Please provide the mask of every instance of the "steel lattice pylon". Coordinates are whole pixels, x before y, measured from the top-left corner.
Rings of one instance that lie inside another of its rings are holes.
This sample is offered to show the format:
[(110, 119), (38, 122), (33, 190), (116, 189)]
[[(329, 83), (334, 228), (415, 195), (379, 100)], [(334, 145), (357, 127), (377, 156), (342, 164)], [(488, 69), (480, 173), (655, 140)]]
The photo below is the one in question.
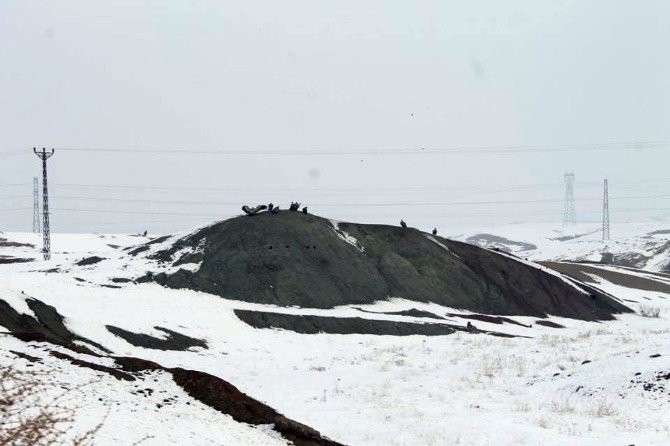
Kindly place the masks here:
[(609, 209), (608, 186), (608, 180), (606, 179), (604, 180), (603, 205), (603, 210), (602, 233), (602, 240), (610, 240), (610, 224)]
[(50, 241), (49, 210), (48, 190), (47, 171), (47, 161), (54, 153), (53, 148), (49, 153), (44, 147), (41, 152), (38, 152), (36, 148), (32, 148), (34, 152), (42, 161), (43, 190), (42, 192), (43, 210), (42, 215), (43, 213), (43, 250), (44, 260), (48, 260), (51, 258)]
[(563, 225), (574, 224), (576, 223), (576, 213), (575, 209), (574, 188), (575, 175), (572, 173), (566, 173), (564, 177), (565, 185), (565, 201), (564, 210)]

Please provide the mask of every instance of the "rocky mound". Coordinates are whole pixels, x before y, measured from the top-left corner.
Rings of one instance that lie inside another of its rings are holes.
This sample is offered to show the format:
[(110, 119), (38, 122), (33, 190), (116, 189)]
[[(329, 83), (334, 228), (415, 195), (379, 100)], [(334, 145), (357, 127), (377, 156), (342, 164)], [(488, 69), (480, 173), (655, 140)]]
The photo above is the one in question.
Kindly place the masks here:
[(140, 281), (152, 281), (174, 288), (186, 288), (211, 293), (227, 298), (267, 304), (323, 308), (349, 304), (365, 304), (393, 297), (423, 302), (430, 302), (480, 313), (504, 315), (523, 315), (544, 317), (548, 314), (587, 320), (612, 319), (612, 314), (631, 310), (609, 296), (587, 285), (511, 255), (433, 236), (411, 228), (334, 222), (314, 215), (285, 211), (275, 214), (267, 213), (233, 218), (211, 225), (158, 250), (136, 249), (130, 255), (144, 255), (174, 267), (174, 273), (149, 274)]

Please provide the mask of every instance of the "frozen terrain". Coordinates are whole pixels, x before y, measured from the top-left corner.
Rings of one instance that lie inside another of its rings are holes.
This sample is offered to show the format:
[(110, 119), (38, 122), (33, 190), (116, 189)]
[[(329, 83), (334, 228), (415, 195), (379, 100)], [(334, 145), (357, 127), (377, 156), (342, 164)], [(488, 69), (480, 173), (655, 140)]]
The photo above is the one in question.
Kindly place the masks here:
[[(41, 261), (34, 248), (8, 244), (40, 244), (33, 234), (0, 234), (5, 240), (0, 255), (37, 260), (0, 264), (0, 297), (19, 313), (37, 317), (25, 299), (33, 298), (54, 307), (65, 318), (64, 323), (96, 355), (77, 353), (53, 344), (0, 335), (0, 361), (22, 367), (48, 367), (55, 382), (77, 388), (74, 404), (85, 407), (75, 425), (81, 431), (104, 419), (97, 444), (130, 444), (148, 436), (142, 444), (219, 444), (262, 445), (291, 444), (269, 426), (241, 423), (190, 397), (165, 371), (151, 371), (130, 383), (105, 372), (77, 366), (54, 351), (114, 369), (113, 357), (122, 356), (154, 361), (164, 367), (198, 370), (224, 379), (249, 396), (345, 445), (518, 445), (591, 445), (636, 444), (664, 445), (670, 443), (670, 301), (670, 278), (624, 268), (593, 266), (619, 274), (615, 276), (593, 270), (564, 273), (569, 277), (584, 273), (593, 284), (636, 311), (605, 322), (589, 322), (552, 316), (544, 319), (527, 316), (492, 317), (429, 303), (394, 298), (370, 304), (320, 308), (283, 307), (228, 299), (186, 289), (171, 289), (155, 284), (111, 280), (133, 277), (156, 266), (145, 256), (137, 256), (129, 263), (126, 248), (146, 241), (131, 236), (75, 235), (54, 237), (55, 256), (48, 262)], [(477, 331), (460, 330), (445, 336), (385, 336), (354, 334), (303, 334), (285, 330), (253, 328), (235, 315), (241, 310), (447, 325), (465, 328), (470, 321)], [(512, 240), (539, 245), (529, 258), (548, 260), (585, 254), (597, 248), (597, 240), (574, 242), (565, 250), (545, 237), (522, 237), (512, 231), (496, 233)], [(197, 342), (192, 346), (176, 345), (172, 332)], [(641, 310), (648, 307), (661, 309), (659, 317), (642, 317)], [(618, 275), (635, 277), (641, 281), (622, 281)], [(104, 259), (88, 264), (80, 260), (94, 257)]]
[(488, 228), (472, 228), (448, 235), (449, 237), (490, 248), (498, 248), (534, 260), (560, 260), (600, 262), (656, 271), (670, 272), (670, 225), (659, 223), (614, 223), (611, 228), (611, 240), (602, 241), (602, 227), (598, 224), (582, 224), (558, 227), (554, 224), (526, 224), (522, 223)]

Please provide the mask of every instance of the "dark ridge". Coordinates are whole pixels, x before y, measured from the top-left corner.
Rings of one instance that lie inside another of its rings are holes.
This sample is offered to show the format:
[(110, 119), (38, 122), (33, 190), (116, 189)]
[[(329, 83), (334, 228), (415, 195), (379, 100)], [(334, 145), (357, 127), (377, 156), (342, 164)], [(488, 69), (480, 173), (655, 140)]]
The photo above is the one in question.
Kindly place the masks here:
[(110, 278), (111, 282), (116, 283), (126, 283), (133, 282), (133, 280), (128, 278)]
[[(594, 289), (583, 294), (560, 278), (516, 258), (472, 245), (431, 236), (414, 229), (383, 225), (339, 224), (339, 235), (329, 220), (310, 214), (284, 211), (277, 214), (261, 213), (251, 218), (243, 216), (213, 224), (175, 242), (170, 248), (153, 254), (151, 258), (165, 262), (174, 262), (176, 252), (185, 247), (202, 250), (202, 263), (197, 272), (180, 270), (172, 274), (148, 274), (136, 280), (141, 283), (153, 281), (172, 288), (186, 288), (218, 295), (222, 297), (272, 305), (326, 308), (350, 304), (370, 304), (392, 296), (420, 302), (431, 302), (476, 313), (545, 317), (551, 315), (587, 320), (613, 319), (612, 313), (632, 311), (605, 293)], [(341, 238), (344, 231), (357, 240), (357, 246), (353, 246)]]
[(552, 328), (564, 328), (566, 327), (562, 325), (555, 322), (550, 321), (546, 320), (537, 320), (536, 319), (535, 324)]
[(273, 328), (282, 329), (304, 334), (328, 333), (333, 334), (362, 334), (402, 336), (411, 335), (446, 335), (454, 333), (456, 329), (452, 326), (444, 324), (426, 324), (380, 320), (374, 320), (351, 317), (335, 317), (287, 314), (235, 309), (235, 315), (244, 322), (255, 328)]
[(246, 395), (230, 383), (220, 378), (203, 372), (178, 368), (165, 368), (156, 363), (136, 358), (118, 357), (114, 360), (124, 371), (136, 373), (148, 370), (161, 370), (171, 373), (176, 384), (180, 386), (188, 395), (206, 405), (224, 414), (229, 415), (236, 421), (256, 425), (274, 424), (274, 429), (297, 446), (344, 446), (339, 443), (322, 436), (318, 431), (282, 415), (272, 408)]
[(134, 256), (146, 251), (150, 249), (150, 248), (147, 243), (144, 245), (139, 245), (141, 246), (135, 248), (128, 251), (129, 254)]
[(353, 317), (337, 317), (306, 315), (299, 315), (234, 309), (235, 314), (238, 318), (252, 327), (262, 329), (281, 329), (303, 334), (316, 334), (320, 333), (335, 334), (358, 334), (404, 336), (414, 335), (433, 336), (448, 335), (458, 331), (487, 334), (492, 336), (513, 338), (518, 336), (483, 330), (469, 330), (465, 327), (439, 323), (420, 323), (365, 319)]
[[(179, 368), (169, 369), (153, 362), (137, 358), (119, 357), (113, 358), (120, 369), (109, 367), (78, 359), (60, 352), (52, 351), (51, 355), (62, 360), (66, 360), (77, 366), (109, 374), (120, 380), (132, 381), (137, 378), (131, 374), (151, 370), (160, 370), (171, 373), (175, 382), (194, 398), (222, 413), (229, 415), (238, 421), (256, 424), (274, 424), (274, 429), (297, 446), (344, 446), (322, 436), (315, 430), (283, 416), (270, 407), (241, 392), (233, 385), (215, 376), (201, 372)], [(63, 318), (54, 308), (34, 299), (30, 299), (32, 303), (31, 310), (42, 315), (39, 320), (24, 314), (20, 314), (4, 300), (0, 300), (0, 325), (6, 327), (13, 336), (26, 342), (46, 342), (64, 347), (76, 352), (88, 354), (95, 357), (106, 357), (72, 342), (84, 339), (72, 334), (62, 323)], [(25, 359), (31, 361), (38, 359), (25, 355)]]
[(584, 320), (614, 320), (613, 314), (633, 311), (608, 294), (588, 285), (573, 281), (578, 286), (585, 290), (584, 294), (569, 284), (572, 279), (558, 277), (532, 265), (521, 262), (506, 255), (480, 249), (475, 246), (460, 242), (450, 241), (448, 245), (480, 279), (499, 291), (499, 295), (483, 304), (485, 310), (476, 312), (503, 315), (522, 315), (544, 317), (552, 315)]
[(496, 235), (485, 233), (479, 233), (481, 234), (476, 234), (467, 238), (466, 242), (486, 247), (491, 246), (496, 246), (509, 249), (508, 246), (515, 246), (519, 247), (521, 251), (535, 250), (538, 247), (532, 243), (515, 241)]
[(583, 237), (584, 236), (589, 235), (600, 232), (600, 230), (595, 230), (597, 231), (592, 231), (590, 232), (573, 235), (567, 236), (563, 236), (552, 238), (550, 238), (550, 240), (555, 241), (560, 241), (562, 242), (572, 240)]
[(450, 317), (456, 317), (466, 319), (477, 320), (479, 321), (497, 324), (509, 323), (528, 328), (530, 328), (530, 326), (521, 323), (512, 319), (506, 317), (496, 316), (477, 314), (465, 314), (447, 313), (446, 315)]
[(18, 313), (13, 307), (3, 300), (0, 300), (0, 324), (4, 327), (11, 333), (24, 340), (31, 340), (35, 339), (48, 341), (58, 345), (62, 345), (71, 342), (72, 338), (68, 336), (64, 338), (58, 334), (53, 332), (48, 328), (29, 315)]
[(634, 268), (639, 268), (644, 266), (649, 261), (651, 257), (639, 253), (629, 252), (622, 254), (617, 254), (606, 252), (602, 253), (600, 262), (603, 263), (618, 266), (622, 266)]
[(107, 330), (113, 334), (123, 339), (127, 342), (136, 347), (140, 347), (159, 350), (171, 350), (184, 351), (194, 347), (208, 348), (207, 344), (204, 340), (196, 339), (168, 329), (156, 326), (155, 329), (163, 332), (167, 335), (165, 339), (158, 338), (150, 335), (128, 331), (121, 328), (110, 325), (106, 325)]
[(647, 291), (666, 293), (670, 293), (670, 283), (643, 277), (631, 274), (627, 274), (580, 263), (580, 264), (556, 262), (542, 262), (543, 265), (560, 272), (577, 280), (594, 284), (597, 288), (597, 281), (592, 278), (589, 274), (595, 275), (603, 279), (616, 285)]
[(393, 312), (377, 312), (364, 309), (360, 308), (355, 308), (360, 311), (373, 314), (397, 315), (404, 316), (416, 317), (420, 318), (443, 319), (444, 318), (433, 313), (427, 311), (419, 310), (415, 308), (410, 308), (412, 309)]
[(145, 371), (158, 370), (165, 370), (165, 368), (159, 364), (152, 361), (142, 359), (133, 357), (122, 357), (114, 356), (113, 358), (116, 364), (120, 366), (123, 370), (128, 372), (137, 373)]
[(78, 352), (93, 353), (90, 349), (84, 346), (75, 344), (75, 341), (83, 342), (109, 353), (103, 346), (93, 341), (70, 332), (64, 324), (62, 315), (57, 312), (55, 308), (33, 298), (27, 298), (26, 302), (37, 318), (28, 315), (19, 313), (4, 300), (0, 299), (0, 325), (5, 327), (14, 336), (25, 341), (47, 342), (73, 349)]
[(650, 232), (646, 235), (655, 235), (670, 234), (670, 229), (665, 229), (667, 230), (658, 230)]
[(30, 262), (34, 261), (34, 259), (28, 258), (19, 258), (8, 256), (0, 256), (0, 264), (4, 264), (23, 263)]
[(43, 359), (36, 357), (20, 352), (12, 350), (8, 350), (10, 352), (18, 357), (19, 357), (28, 361), (31, 363), (41, 363)]
[(230, 383), (215, 376), (203, 372), (178, 368), (166, 368), (152, 362), (134, 358), (114, 358), (121, 369), (109, 367), (78, 359), (60, 352), (52, 351), (51, 355), (62, 360), (66, 360), (76, 366), (106, 373), (120, 380), (135, 381), (136, 377), (131, 374), (152, 370), (160, 370), (171, 374), (175, 383), (183, 389), (189, 396), (222, 413), (230, 416), (236, 421), (256, 425), (262, 425), (273, 424), (275, 430), (285, 438), (300, 446), (344, 446), (338, 443), (323, 437), (319, 432), (312, 428), (283, 416), (270, 407), (254, 399), (243, 393)]
[(51, 332), (56, 334), (59, 338), (64, 339), (66, 344), (72, 344), (76, 341), (84, 342), (97, 348), (105, 352), (110, 353), (112, 352), (98, 343), (69, 331), (63, 322), (64, 319), (53, 306), (48, 305), (34, 298), (27, 298), (26, 302), (28, 306), (35, 314), (39, 322)]
[(166, 235), (164, 236), (160, 236), (146, 243), (146, 245), (152, 245), (161, 243), (167, 240), (171, 237), (170, 235)]
[(8, 241), (8, 240), (4, 238), (0, 238), (0, 247), (18, 247), (35, 248), (35, 245), (28, 243), (23, 243)]
[(278, 413), (273, 409), (249, 397), (241, 392), (234, 385), (203, 372), (176, 368), (171, 369), (175, 382), (185, 390), (187, 394), (200, 401), (206, 400), (209, 406), (223, 413), (231, 415), (236, 421), (251, 424), (272, 424)]
[(64, 353), (56, 351), (50, 351), (51, 355), (62, 360), (66, 360), (76, 366), (91, 369), (109, 374), (120, 380), (131, 381), (135, 381), (136, 378), (130, 374), (121, 370), (78, 359)]
[(151, 245), (159, 244), (165, 241), (171, 237), (169, 234), (165, 236), (161, 236), (154, 239), (141, 245), (137, 246), (130, 246), (123, 249), (126, 250), (132, 255), (136, 255), (142, 252), (149, 250)]
[(96, 256), (92, 256), (83, 259), (75, 263), (78, 266), (83, 266), (95, 264), (105, 260), (105, 258), (103, 258)]
[(178, 266), (183, 264), (196, 263), (200, 263), (204, 259), (204, 255), (198, 251), (193, 253), (189, 253), (184, 255), (178, 259), (173, 263), (173, 266)]

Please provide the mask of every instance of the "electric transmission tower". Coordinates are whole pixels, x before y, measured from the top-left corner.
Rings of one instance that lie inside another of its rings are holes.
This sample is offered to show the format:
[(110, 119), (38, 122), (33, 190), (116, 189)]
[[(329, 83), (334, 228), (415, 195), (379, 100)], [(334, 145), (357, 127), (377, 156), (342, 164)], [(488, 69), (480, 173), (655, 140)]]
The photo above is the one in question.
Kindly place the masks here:
[(574, 224), (576, 223), (576, 217), (574, 195), (574, 183), (575, 177), (574, 173), (566, 173), (564, 177), (565, 185), (565, 205), (564, 210), (563, 225)]
[(38, 177), (34, 177), (33, 186), (33, 196), (34, 200), (33, 213), (33, 222), (32, 229), (33, 233), (40, 233), (40, 223), (39, 200), (39, 194), (38, 181)]
[(41, 152), (38, 152), (36, 148), (33, 148), (34, 153), (42, 160), (42, 166), (43, 188), (42, 194), (43, 208), (43, 223), (42, 227), (43, 239), (43, 250), (44, 260), (48, 260), (51, 258), (50, 239), (49, 212), (48, 187), (47, 176), (47, 161), (54, 153), (53, 149), (48, 153), (44, 147)]
[(608, 186), (608, 181), (606, 178), (604, 181), (603, 210), (602, 231), (602, 240), (610, 240), (610, 226), (609, 209)]

